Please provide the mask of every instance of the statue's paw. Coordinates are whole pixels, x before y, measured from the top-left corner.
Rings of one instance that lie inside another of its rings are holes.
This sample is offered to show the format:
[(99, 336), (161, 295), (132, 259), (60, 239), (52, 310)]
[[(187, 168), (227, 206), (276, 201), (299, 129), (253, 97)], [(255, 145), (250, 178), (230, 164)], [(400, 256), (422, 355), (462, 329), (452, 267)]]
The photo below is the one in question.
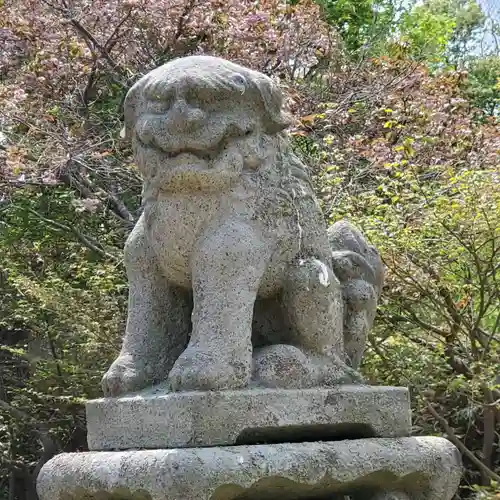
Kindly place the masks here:
[(298, 348), (291, 345), (277, 344), (264, 347), (255, 351), (253, 358), (253, 367), (252, 380), (260, 386), (271, 388), (298, 389), (309, 388), (319, 385), (318, 370), (314, 363)]
[(296, 389), (302, 389), (316, 387), (329, 387), (342, 384), (352, 384), (363, 383), (361, 375), (338, 358), (304, 351), (292, 345), (277, 344), (265, 347), (256, 351), (254, 355), (252, 378), (258, 385), (271, 388)]
[(103, 377), (101, 383), (103, 392), (106, 397), (115, 397), (127, 393), (137, 391), (146, 387), (150, 381), (144, 365), (136, 363), (130, 356), (123, 355), (117, 358)]
[(334, 358), (323, 359), (317, 358), (316, 361), (318, 365), (323, 366), (322, 379), (322, 385), (328, 386), (332, 386), (344, 384), (363, 384), (364, 380), (359, 372), (349, 366), (344, 362), (335, 356)]
[(251, 369), (251, 350), (241, 353), (234, 351), (227, 354), (221, 353), (220, 350), (208, 351), (195, 346), (189, 346), (177, 360), (168, 377), (168, 386), (174, 391), (202, 390), (209, 391), (244, 388), (249, 384)]

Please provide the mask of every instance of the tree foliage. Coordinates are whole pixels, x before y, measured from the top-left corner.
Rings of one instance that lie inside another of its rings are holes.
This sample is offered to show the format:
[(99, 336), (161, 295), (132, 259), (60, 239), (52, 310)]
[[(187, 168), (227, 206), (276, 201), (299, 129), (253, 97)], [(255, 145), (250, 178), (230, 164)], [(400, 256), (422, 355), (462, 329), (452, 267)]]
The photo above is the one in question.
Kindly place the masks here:
[(119, 347), (126, 311), (127, 286), (122, 264), (122, 244), (140, 213), (141, 183), (128, 144), (120, 139), (123, 97), (131, 84), (148, 70), (172, 58), (197, 53), (218, 54), (265, 72), (282, 83), (290, 108), (298, 118), (290, 132), (295, 149), (308, 164), (328, 222), (348, 217), (381, 249), (389, 276), (363, 368), (370, 383), (410, 385), (413, 403), (415, 434), (443, 434), (460, 446), (467, 468), (461, 496), (493, 499), (500, 467), (500, 273), (500, 138), (498, 122), (498, 54), (469, 58), (465, 68), (449, 67), (452, 57), (469, 48), (483, 19), (473, 0), (428, 0), (400, 16), (395, 4), (366, 1), (300, 1), (102, 0), (25, 0), (0, 3), (0, 42), (0, 499), (35, 499), (34, 480), (41, 465), (57, 452), (86, 449), (83, 400), (99, 396), (99, 379)]
[(318, 0), (318, 4), (322, 6), (326, 21), (335, 27), (342, 39), (349, 53), (355, 53), (360, 50), (365, 51), (372, 45), (386, 38), (391, 32), (397, 9), (396, 2), (384, 0), (374, 2), (373, 0)]
[[(346, 76), (338, 72), (326, 88), (318, 88), (318, 100), (309, 100), (303, 120), (294, 133), (298, 147), (315, 167), (315, 181), (330, 221), (346, 217), (362, 228), (382, 252), (388, 271), (388, 278), (376, 328), (370, 337), (370, 350), (364, 368), (372, 381), (408, 385), (413, 389), (415, 407), (415, 433), (443, 432), (462, 447), (465, 462), (472, 467), (466, 479), (467, 486), (481, 484), (494, 490), (500, 456), (498, 445), (498, 416), (500, 340), (500, 285), (498, 272), (500, 259), (500, 190), (499, 163), (500, 141), (498, 122), (492, 117), (477, 122), (474, 109), (462, 90), (465, 73), (452, 71), (435, 76), (422, 66), (412, 67), (410, 77), (395, 79), (403, 71), (399, 63), (377, 59), (365, 68), (368, 75), (376, 74), (377, 88), (368, 78), (364, 82), (358, 71), (346, 94), (337, 92)], [(372, 92), (363, 92), (368, 84)]]
[(483, 58), (476, 58), (471, 61), (468, 68), (469, 74), (466, 86), (466, 90), (468, 97), (477, 108), (485, 112), (486, 116), (494, 116), (498, 117), (500, 113), (500, 54), (487, 56)]
[[(446, 58), (449, 62), (457, 63), (473, 50), (478, 42), (476, 37), (485, 24), (486, 18), (479, 3), (475, 0), (427, 0), (421, 4), (416, 5), (407, 16), (404, 23), (403, 34), (406, 32), (415, 45), (424, 49), (424, 57), (426, 47), (430, 48), (430, 55)], [(428, 32), (424, 33), (427, 26)]]

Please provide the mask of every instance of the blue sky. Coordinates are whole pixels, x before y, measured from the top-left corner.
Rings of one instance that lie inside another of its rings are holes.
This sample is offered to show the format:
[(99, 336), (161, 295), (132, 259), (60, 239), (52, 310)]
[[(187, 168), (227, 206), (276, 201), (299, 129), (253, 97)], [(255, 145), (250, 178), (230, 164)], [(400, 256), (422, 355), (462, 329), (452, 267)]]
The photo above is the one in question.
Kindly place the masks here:
[[(500, 21), (500, 0), (477, 0), (480, 5), (487, 16), (491, 18), (494, 22), (499, 23)], [(493, 38), (491, 35), (488, 37), (486, 37), (484, 41), (485, 49), (493, 47)]]
[(486, 13), (498, 20), (499, 20), (500, 13), (499, 15), (500, 8), (500, 1), (498, 0), (478, 0), (478, 2)]

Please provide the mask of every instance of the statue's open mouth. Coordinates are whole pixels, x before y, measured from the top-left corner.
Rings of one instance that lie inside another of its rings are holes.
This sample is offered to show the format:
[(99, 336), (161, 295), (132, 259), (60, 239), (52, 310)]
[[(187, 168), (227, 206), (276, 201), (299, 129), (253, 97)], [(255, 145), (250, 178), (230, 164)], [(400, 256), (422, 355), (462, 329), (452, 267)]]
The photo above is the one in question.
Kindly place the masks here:
[(152, 149), (159, 153), (164, 160), (175, 160), (177, 163), (179, 160), (188, 161), (192, 161), (199, 162), (200, 160), (207, 163), (211, 162), (219, 156), (223, 147), (216, 147), (209, 149), (182, 148), (169, 150), (157, 144), (155, 140), (145, 141), (141, 139), (140, 135), (137, 135), (137, 141), (144, 149)]
[(220, 150), (218, 149), (211, 150), (205, 151), (201, 151), (187, 148), (182, 150), (172, 151), (167, 151), (169, 152), (162, 151), (166, 159), (179, 161), (180, 160), (187, 161), (191, 160), (198, 161), (202, 161), (208, 163), (210, 163), (220, 155)]

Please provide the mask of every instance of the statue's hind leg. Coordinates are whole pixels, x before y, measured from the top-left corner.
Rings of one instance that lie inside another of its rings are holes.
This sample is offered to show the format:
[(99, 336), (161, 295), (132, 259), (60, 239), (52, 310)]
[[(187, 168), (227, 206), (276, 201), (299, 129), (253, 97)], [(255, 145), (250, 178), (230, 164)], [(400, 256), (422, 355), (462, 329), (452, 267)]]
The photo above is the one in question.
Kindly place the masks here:
[(343, 337), (342, 333), (343, 311), (342, 289), (339, 282), (328, 264), (324, 263), (317, 259), (309, 259), (300, 261), (290, 267), (287, 281), (283, 295), (283, 305), (290, 322), (296, 332), (295, 342), (303, 349), (322, 355), (343, 357)]
[(298, 262), (290, 268), (282, 299), (283, 308), (295, 333), (291, 341), (292, 345), (276, 345), (263, 348), (254, 358), (254, 378), (264, 385), (278, 387), (300, 387), (329, 386), (345, 382), (360, 381), (359, 375), (344, 362), (343, 331), (343, 308), (342, 289), (330, 266), (316, 259), (309, 259)]

